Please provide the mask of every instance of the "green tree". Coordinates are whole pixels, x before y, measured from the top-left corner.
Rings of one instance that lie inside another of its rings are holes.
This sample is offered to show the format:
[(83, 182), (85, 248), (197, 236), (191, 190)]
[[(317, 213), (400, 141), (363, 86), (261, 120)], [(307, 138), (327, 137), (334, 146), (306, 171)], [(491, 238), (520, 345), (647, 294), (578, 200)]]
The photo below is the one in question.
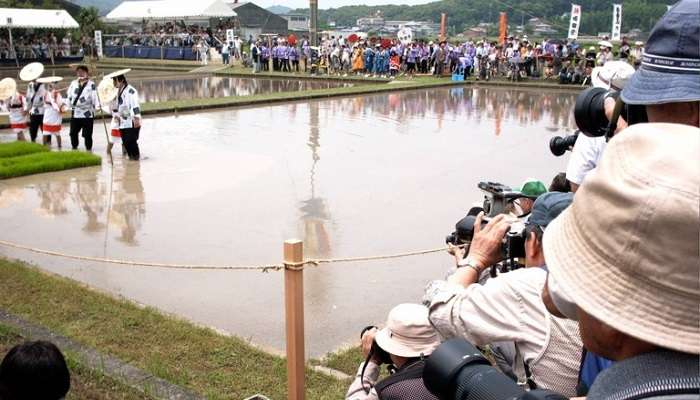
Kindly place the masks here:
[(99, 18), (99, 10), (94, 7), (89, 7), (81, 9), (76, 19), (80, 26), (80, 33), (85, 36), (91, 37), (95, 30), (103, 30), (103, 25)]

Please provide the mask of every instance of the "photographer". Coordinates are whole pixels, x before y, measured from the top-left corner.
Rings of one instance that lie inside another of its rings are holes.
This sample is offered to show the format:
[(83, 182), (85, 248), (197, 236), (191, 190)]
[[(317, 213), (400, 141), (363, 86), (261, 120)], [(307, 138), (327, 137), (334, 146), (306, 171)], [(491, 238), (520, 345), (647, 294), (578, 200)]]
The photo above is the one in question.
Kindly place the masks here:
[(544, 236), (544, 250), (549, 269), (546, 289), (543, 294), (561, 314), (579, 321), (581, 338), (587, 350), (616, 362), (597, 376), (587, 395), (588, 400), (611, 399), (697, 399), (700, 392), (700, 371), (698, 362), (700, 351), (700, 320), (698, 309), (700, 302), (700, 247), (698, 240), (700, 233), (700, 172), (696, 164), (700, 156), (700, 130), (679, 124), (639, 124), (628, 128), (610, 143), (599, 167), (582, 185), (571, 207), (550, 224)]
[[(604, 136), (591, 137), (586, 135), (579, 134), (574, 145), (567, 165), (566, 176), (571, 185), (572, 191), (576, 191), (578, 187), (583, 181), (586, 175), (596, 168), (601, 158), (607, 142)], [(633, 67), (627, 63), (622, 61), (612, 61), (607, 63), (602, 67), (598, 67), (594, 68), (591, 74), (591, 78), (592, 86), (605, 89), (611, 92), (619, 92), (625, 85), (635, 71)], [(611, 106), (614, 106), (614, 101), (609, 99)]]
[[(698, 23), (700, 16), (698, 10), (700, 6), (698, 0), (682, 0), (667, 12), (654, 27), (650, 35), (640, 66), (623, 87), (620, 98), (628, 105), (644, 106), (648, 122), (666, 122), (700, 127), (700, 43)], [(605, 145), (599, 138), (585, 138), (591, 140), (597, 140), (601, 150), (594, 152), (584, 151), (583, 161), (592, 167), (576, 168), (573, 153), (567, 172), (567, 177), (576, 188), (592, 168), (596, 166)], [(605, 101), (605, 114), (609, 121), (612, 117), (615, 101), (608, 97)], [(616, 135), (627, 127), (627, 121), (621, 116), (617, 123)]]
[[(399, 400), (404, 399), (437, 399), (425, 388), (422, 378), (423, 369), (426, 359), (440, 343), (438, 335), (428, 320), (428, 311), (426, 307), (418, 304), (400, 304), (392, 309), (388, 316), (386, 327), (380, 330), (375, 327), (367, 327), (361, 334), (363, 355), (369, 360), (360, 365), (355, 379), (350, 386), (346, 395), (346, 400), (387, 399)], [(377, 383), (380, 367), (383, 363), (397, 368), (390, 376)]]
[(529, 386), (553, 390), (568, 396), (575, 395), (578, 378), (581, 344), (576, 323), (552, 317), (547, 311), (540, 297), (547, 274), (541, 241), (542, 235), (548, 224), (572, 202), (572, 193), (551, 192), (540, 196), (535, 202), (525, 230), (525, 268), (515, 270), (487, 280), (483, 285), (477, 283), (483, 271), (500, 261), (503, 237), (511, 224), (505, 215), (499, 215), (481, 229), (482, 214), (474, 224), (474, 234), (467, 257), (463, 258), (464, 249), (453, 248), (458, 268), (444, 281), (435, 281), (429, 284), (426, 290), (425, 303), (429, 306), (430, 321), (444, 340), (454, 337), (460, 337), (481, 346), (498, 342), (514, 342), (516, 351), (517, 367), (525, 367)]

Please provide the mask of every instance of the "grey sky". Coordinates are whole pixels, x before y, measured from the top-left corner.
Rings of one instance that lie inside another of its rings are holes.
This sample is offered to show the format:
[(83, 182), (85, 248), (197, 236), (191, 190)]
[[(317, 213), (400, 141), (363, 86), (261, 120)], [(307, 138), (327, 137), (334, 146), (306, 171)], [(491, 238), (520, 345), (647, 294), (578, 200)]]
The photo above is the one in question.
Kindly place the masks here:
[[(347, 5), (373, 5), (396, 4), (407, 4), (411, 5), (418, 4), (427, 4), (436, 0), (319, 0), (319, 8), (327, 9), (328, 8), (335, 8)], [(253, 0), (254, 3), (262, 7), (268, 7), (274, 5), (280, 5), (292, 8), (308, 7), (308, 0)]]

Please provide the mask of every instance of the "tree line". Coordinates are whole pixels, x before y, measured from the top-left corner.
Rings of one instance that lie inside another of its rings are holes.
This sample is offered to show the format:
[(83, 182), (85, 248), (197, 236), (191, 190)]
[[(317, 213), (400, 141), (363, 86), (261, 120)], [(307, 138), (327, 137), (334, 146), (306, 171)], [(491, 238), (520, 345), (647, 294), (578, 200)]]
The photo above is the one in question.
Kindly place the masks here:
[[(523, 20), (526, 24), (529, 18), (537, 17), (549, 23), (563, 35), (567, 32), (572, 0), (442, 0), (431, 3), (413, 6), (397, 5), (369, 6), (359, 5), (319, 10), (319, 25), (326, 28), (331, 20), (338, 26), (354, 26), (358, 18), (373, 16), (379, 11), (386, 20), (409, 20), (439, 22), (443, 12), (448, 14), (448, 24), (451, 33), (459, 33), (482, 22), (488, 22), (497, 24), (500, 12), (507, 12), (510, 26), (519, 25)], [(637, 28), (647, 33), (667, 9), (666, 4), (673, 4), (675, 0), (619, 0), (623, 5), (622, 32)], [(610, 32), (612, 23), (612, 3), (617, 1), (605, 0), (573, 0), (582, 6), (583, 14), (579, 33), (585, 35), (595, 35), (601, 32)], [(296, 9), (292, 13), (308, 14), (309, 9)]]

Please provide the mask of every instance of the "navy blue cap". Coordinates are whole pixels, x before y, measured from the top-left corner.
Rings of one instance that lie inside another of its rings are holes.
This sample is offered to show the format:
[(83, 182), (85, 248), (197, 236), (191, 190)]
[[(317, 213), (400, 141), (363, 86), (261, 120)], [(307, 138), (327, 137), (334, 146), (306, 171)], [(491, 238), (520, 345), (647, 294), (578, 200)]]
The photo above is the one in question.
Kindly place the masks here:
[(681, 0), (668, 11), (655, 25), (646, 44), (640, 67), (623, 89), (621, 96), (622, 100), (628, 104), (647, 105), (680, 102), (700, 101), (700, 0)]
[(528, 224), (533, 224), (544, 228), (572, 203), (574, 197), (574, 193), (552, 192), (548, 192), (538, 197), (534, 202), (531, 214), (528, 220)]

